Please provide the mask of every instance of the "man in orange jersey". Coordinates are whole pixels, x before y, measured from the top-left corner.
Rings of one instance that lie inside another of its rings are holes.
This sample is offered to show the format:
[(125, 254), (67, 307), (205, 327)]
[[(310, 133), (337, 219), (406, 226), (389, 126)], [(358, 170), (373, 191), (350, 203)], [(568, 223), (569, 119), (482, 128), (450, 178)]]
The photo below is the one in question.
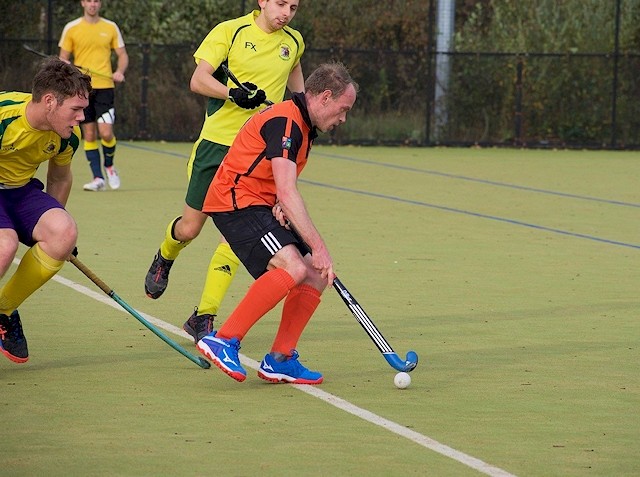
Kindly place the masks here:
[(304, 329), (320, 302), (321, 293), (335, 278), (332, 259), (321, 236), (311, 220), (297, 186), (297, 178), (306, 164), (310, 149), (318, 131), (326, 132), (343, 123), (356, 100), (358, 86), (342, 63), (328, 63), (318, 67), (305, 82), (305, 93), (294, 94), (292, 99), (270, 107), (252, 117), (238, 133), (210, 186), (203, 206), (242, 263), (256, 280), (220, 329), (207, 335), (197, 343), (197, 348), (227, 374), (238, 381), (245, 381), (246, 372), (239, 362), (238, 352), (241, 341), (252, 326), (264, 315), (284, 299), (281, 322), (270, 352), (263, 358), (258, 375), (267, 381), (303, 384), (320, 384), (323, 379), (322, 374), (309, 370), (298, 361), (297, 344)]

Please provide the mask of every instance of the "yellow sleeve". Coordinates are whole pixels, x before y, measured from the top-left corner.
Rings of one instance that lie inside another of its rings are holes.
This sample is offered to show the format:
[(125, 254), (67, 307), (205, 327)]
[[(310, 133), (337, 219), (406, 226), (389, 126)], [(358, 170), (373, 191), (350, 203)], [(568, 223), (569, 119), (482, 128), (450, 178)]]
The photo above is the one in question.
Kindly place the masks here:
[(73, 156), (80, 145), (81, 131), (79, 126), (75, 126), (74, 131), (71, 136), (67, 139), (61, 139), (60, 152), (51, 160), (57, 165), (62, 166), (70, 164), (72, 161)]

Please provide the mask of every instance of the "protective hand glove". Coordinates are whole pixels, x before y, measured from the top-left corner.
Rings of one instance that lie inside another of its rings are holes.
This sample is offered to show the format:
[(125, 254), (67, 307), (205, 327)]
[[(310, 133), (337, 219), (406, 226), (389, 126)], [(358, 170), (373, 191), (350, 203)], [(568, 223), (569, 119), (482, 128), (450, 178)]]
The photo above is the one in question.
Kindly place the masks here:
[(229, 99), (243, 109), (254, 109), (261, 105), (266, 100), (266, 93), (262, 90), (258, 89), (256, 85), (248, 82), (242, 84), (251, 91), (248, 92), (241, 88), (231, 88), (229, 91)]
[(66, 260), (69, 261), (71, 261), (72, 258), (77, 257), (78, 253), (78, 250), (76, 245), (72, 251), (70, 255)]

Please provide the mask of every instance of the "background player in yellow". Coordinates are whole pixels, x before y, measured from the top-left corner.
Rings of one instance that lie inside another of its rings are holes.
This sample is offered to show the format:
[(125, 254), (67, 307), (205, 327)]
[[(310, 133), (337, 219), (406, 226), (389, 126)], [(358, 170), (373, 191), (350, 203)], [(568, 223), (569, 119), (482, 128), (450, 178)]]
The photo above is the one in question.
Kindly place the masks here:
[[(98, 136), (101, 141), (104, 159), (104, 166), (110, 187), (117, 190), (120, 186), (120, 179), (117, 171), (113, 164), (116, 146), (116, 139), (114, 135), (115, 110), (114, 103), (115, 93), (114, 82), (119, 83), (125, 80), (124, 74), (128, 66), (129, 61), (122, 35), (117, 25), (113, 22), (99, 16), (101, 0), (80, 0), (84, 12), (83, 16), (66, 24), (60, 37), (60, 58), (69, 62), (72, 56), (75, 64), (91, 72), (93, 90), (89, 105), (85, 113), (85, 120), (81, 125), (85, 151), (94, 179), (82, 187), (86, 191), (100, 191), (105, 189), (105, 183), (98, 144)], [(112, 73), (111, 56), (112, 49), (117, 54), (117, 70)]]
[[(194, 145), (188, 165), (189, 182), (182, 215), (171, 221), (166, 229), (165, 236), (146, 276), (145, 289), (148, 296), (155, 299), (161, 296), (167, 286), (170, 269), (182, 249), (198, 236), (207, 218), (201, 210), (210, 183), (239, 129), (255, 113), (266, 98), (274, 102), (283, 101), (287, 87), (291, 92), (304, 92), (304, 79), (300, 60), (305, 48), (303, 38), (299, 32), (287, 26), (297, 12), (299, 0), (258, 0), (260, 10), (219, 24), (211, 30), (194, 54), (197, 65), (191, 79), (191, 90), (209, 98), (204, 122), (199, 138)], [(213, 330), (213, 320), (239, 265), (239, 261), (227, 243), (222, 239), (210, 262), (200, 302), (183, 327), (197, 341)], [(240, 88), (236, 88), (223, 71), (220, 64), (224, 64), (253, 92), (249, 95)]]
[[(76, 68), (56, 58), (47, 59), (34, 78), (32, 93), (0, 92), (0, 212), (0, 279), (7, 272), (21, 243), (30, 247), (24, 255), (16, 271), (0, 290), (0, 351), (14, 362), (23, 363), (28, 360), (28, 349), (17, 307), (27, 298), (58, 272), (75, 247), (77, 236), (76, 223), (64, 208), (72, 185), (71, 160), (80, 143), (80, 123), (84, 118), (83, 110), (88, 105), (91, 88), (91, 79)], [(48, 161), (46, 193), (42, 182), (34, 177), (40, 164)]]

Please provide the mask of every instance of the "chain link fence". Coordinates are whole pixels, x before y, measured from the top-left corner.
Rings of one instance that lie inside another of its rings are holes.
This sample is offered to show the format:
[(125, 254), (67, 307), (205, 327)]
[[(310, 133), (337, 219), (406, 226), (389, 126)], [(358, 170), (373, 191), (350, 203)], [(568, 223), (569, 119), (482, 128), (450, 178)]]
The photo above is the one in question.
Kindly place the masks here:
[[(359, 98), (345, 125), (329, 134), (320, 136), (318, 143), (413, 145), (462, 145), (631, 149), (640, 148), (640, 117), (637, 113), (640, 102), (640, 54), (621, 53), (583, 54), (557, 53), (438, 52), (426, 47), (419, 51), (398, 51), (343, 49), (315, 49), (310, 44), (303, 58), (303, 69), (307, 74), (317, 65), (330, 59), (346, 63), (361, 87)], [(166, 45), (126, 43), (131, 62), (124, 83), (116, 87), (117, 136), (122, 139), (192, 141), (198, 137), (204, 115), (206, 99), (189, 91), (189, 81), (195, 65), (192, 55), (198, 45)], [(55, 44), (33, 38), (15, 39), (0, 38), (0, 90), (30, 91), (31, 79), (41, 58), (23, 49), (24, 43), (42, 52), (58, 52)], [(442, 95), (435, 99), (436, 78), (435, 69), (436, 61), (445, 55), (449, 58), (450, 74)]]

